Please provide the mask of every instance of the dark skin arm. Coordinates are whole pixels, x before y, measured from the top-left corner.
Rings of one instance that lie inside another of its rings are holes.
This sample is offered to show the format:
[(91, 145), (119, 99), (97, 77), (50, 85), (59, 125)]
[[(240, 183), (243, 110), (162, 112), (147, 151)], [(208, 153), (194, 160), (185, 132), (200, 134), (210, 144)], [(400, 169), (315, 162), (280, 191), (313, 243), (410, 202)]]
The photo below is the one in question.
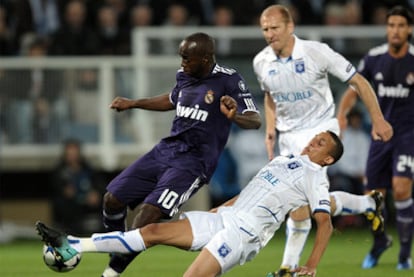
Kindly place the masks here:
[[(118, 111), (122, 111), (130, 109), (136, 108), (155, 111), (167, 111), (175, 109), (175, 108), (169, 99), (169, 93), (149, 98), (144, 98), (135, 100), (122, 97), (116, 97), (112, 102), (109, 107)], [(260, 114), (253, 112), (247, 112), (243, 114), (237, 114), (237, 103), (232, 97), (228, 96), (222, 96), (220, 104), (220, 109), (223, 114), (230, 120), (237, 124), (240, 128), (249, 129), (256, 129), (260, 128), (261, 123)]]
[(220, 100), (221, 101), (220, 105), (220, 109), (223, 114), (230, 120), (237, 124), (240, 128), (247, 129), (256, 129), (260, 128), (261, 124), (261, 119), (259, 114), (255, 112), (246, 112), (242, 114), (237, 114), (237, 103), (235, 99), (229, 96), (222, 96)]
[(159, 111), (167, 111), (175, 109), (175, 108), (169, 99), (169, 93), (149, 98), (144, 98), (135, 100), (122, 97), (116, 97), (112, 102), (109, 107), (118, 111), (123, 111), (129, 109), (137, 108), (146, 110)]

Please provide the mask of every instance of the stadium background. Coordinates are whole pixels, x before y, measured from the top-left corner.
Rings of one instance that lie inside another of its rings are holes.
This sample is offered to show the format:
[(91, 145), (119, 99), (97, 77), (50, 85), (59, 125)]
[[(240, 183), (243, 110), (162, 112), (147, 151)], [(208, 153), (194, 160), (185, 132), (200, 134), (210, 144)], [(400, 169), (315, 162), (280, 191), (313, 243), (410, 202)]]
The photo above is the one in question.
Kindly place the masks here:
[[(293, 11), (297, 25), (296, 32), (300, 37), (324, 41), (348, 58), (356, 65), (359, 59), (370, 48), (385, 41), (383, 10), (395, 4), (411, 5), (414, 1), (215, 1), (129, 1), (125, 0), (85, 1), (85, 16), (81, 30), (89, 30), (83, 38), (86, 42), (92, 37), (96, 38), (94, 49), (63, 48), (69, 42), (65, 40), (65, 7), (70, 1), (48, 1), (56, 4), (56, 17), (59, 23), (46, 27), (36, 22), (35, 10), (26, 0), (0, 0), (0, 222), (31, 226), (36, 219), (51, 222), (49, 179), (50, 171), (58, 160), (62, 141), (68, 138), (77, 138), (83, 142), (85, 155), (108, 181), (132, 161), (145, 152), (162, 137), (168, 134), (172, 113), (158, 113), (142, 111), (130, 111), (118, 114), (107, 108), (113, 97), (118, 95), (134, 98), (150, 96), (169, 91), (174, 83), (176, 71), (180, 61), (175, 51), (181, 39), (192, 32), (205, 31), (217, 39), (217, 59), (219, 63), (235, 68), (244, 76), (249, 87), (261, 104), (262, 96), (251, 67), (253, 56), (265, 46), (257, 21), (261, 9), (271, 3), (287, 4)], [(50, 123), (45, 126), (40, 124), (18, 125), (22, 122), (41, 120), (27, 113), (24, 107), (34, 104), (20, 72), (40, 69), (55, 73), (59, 76), (59, 83), (46, 88), (45, 102), (48, 107)], [(149, 8), (152, 20), (132, 23), (131, 15), (137, 6)], [(209, 207), (208, 191), (204, 190), (187, 207), (205, 209)], [(46, 51), (44, 56), (36, 58), (28, 57), (28, 47), (40, 40)], [(230, 11), (230, 19), (214, 22), (214, 10), (224, 6)], [(115, 16), (115, 28), (109, 28), (105, 20), (99, 21), (103, 9)], [(335, 100), (338, 101), (345, 86), (331, 78)], [(180, 6), (174, 17), (171, 7)], [(369, 122), (365, 116), (365, 128), (369, 131)], [(26, 229), (22, 229), (22, 236), (27, 235)]]

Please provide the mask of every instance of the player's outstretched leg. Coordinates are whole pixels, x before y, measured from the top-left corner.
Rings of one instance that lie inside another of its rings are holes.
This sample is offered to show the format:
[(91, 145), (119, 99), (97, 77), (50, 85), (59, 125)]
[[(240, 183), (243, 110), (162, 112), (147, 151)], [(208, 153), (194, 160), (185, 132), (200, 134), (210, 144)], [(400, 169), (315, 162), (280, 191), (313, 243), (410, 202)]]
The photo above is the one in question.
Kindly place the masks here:
[(382, 211), (384, 204), (384, 198), (381, 192), (373, 190), (368, 194), (372, 197), (376, 204), (376, 209), (373, 211), (365, 213), (367, 219), (371, 224), (371, 231), (374, 236), (374, 244), (370, 251), (364, 259), (362, 264), (362, 268), (369, 269), (375, 267), (378, 263), (379, 258), (384, 252), (386, 250), (392, 246), (392, 237), (387, 235), (384, 228), (385, 226), (384, 219), (382, 215)]
[(78, 251), (71, 247), (65, 233), (53, 229), (47, 226), (39, 220), (36, 224), (36, 229), (38, 233), (42, 238), (45, 243), (54, 248), (55, 252), (60, 256), (63, 262), (69, 260), (73, 257), (78, 254)]

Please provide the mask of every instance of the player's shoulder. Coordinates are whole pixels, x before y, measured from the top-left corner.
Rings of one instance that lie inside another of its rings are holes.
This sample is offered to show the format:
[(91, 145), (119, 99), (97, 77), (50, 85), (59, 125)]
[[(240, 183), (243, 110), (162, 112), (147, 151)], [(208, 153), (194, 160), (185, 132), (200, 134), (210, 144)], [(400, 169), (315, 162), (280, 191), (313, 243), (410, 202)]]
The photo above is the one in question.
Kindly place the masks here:
[(217, 64), (216, 64), (214, 68), (213, 69), (212, 73), (215, 74), (233, 75), (237, 75), (238, 74), (236, 69), (230, 67)]
[(413, 44), (409, 44), (409, 47), (408, 51), (411, 56), (414, 56), (414, 45)]
[(256, 65), (268, 60), (273, 60), (275, 59), (275, 55), (271, 47), (269, 46), (264, 47), (261, 51), (257, 53), (253, 59), (253, 65)]
[(303, 51), (308, 52), (308, 51), (315, 52), (319, 52), (323, 51), (327, 49), (331, 49), (331, 47), (326, 43), (314, 40), (308, 40), (297, 38), (297, 43), (300, 44), (303, 50)]
[(297, 43), (296, 49), (296, 55), (298, 55), (315, 61), (315, 63), (319, 64), (323, 61), (330, 61), (334, 59), (338, 54), (337, 52), (332, 49), (329, 45), (323, 42), (312, 40), (306, 40), (297, 38), (295, 43)]
[(378, 57), (387, 53), (389, 48), (387, 43), (383, 43), (385, 44), (379, 45), (370, 49), (367, 54), (368, 57)]

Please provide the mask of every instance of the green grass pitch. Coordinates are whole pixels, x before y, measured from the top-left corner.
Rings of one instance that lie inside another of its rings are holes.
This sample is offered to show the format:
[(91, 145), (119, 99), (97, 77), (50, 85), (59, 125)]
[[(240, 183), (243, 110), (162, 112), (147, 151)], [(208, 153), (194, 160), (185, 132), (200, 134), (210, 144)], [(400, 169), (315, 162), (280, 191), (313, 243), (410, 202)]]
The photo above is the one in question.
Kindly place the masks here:
[[(338, 276), (343, 277), (355, 277), (362, 276), (367, 277), (381, 276), (414, 277), (414, 271), (399, 272), (395, 270), (398, 250), (396, 239), (395, 229), (390, 231), (394, 239), (394, 245), (384, 253), (376, 269), (364, 270), (360, 268), (361, 262), (371, 245), (371, 237), (366, 228), (361, 229), (348, 229), (340, 233), (335, 232), (319, 267), (317, 276), (322, 277)], [(38, 241), (17, 241), (12, 243), (0, 245), (0, 277), (46, 277), (53, 276), (76, 277), (99, 276), (108, 261), (108, 255), (99, 253), (84, 253), (81, 262), (75, 270), (67, 273), (56, 273), (47, 268), (42, 261), (42, 242)], [(188, 252), (170, 247), (157, 246), (140, 255), (121, 276), (126, 277), (145, 277), (149, 276), (168, 277), (182, 276), (186, 268), (197, 254), (196, 252)], [(275, 237), (261, 253), (252, 261), (242, 266), (238, 266), (225, 275), (229, 277), (264, 277), (268, 271), (277, 269), (281, 261), (285, 238), (284, 226), (277, 232)], [(314, 232), (312, 233), (302, 256), (302, 262), (306, 259), (310, 251), (313, 242)]]

